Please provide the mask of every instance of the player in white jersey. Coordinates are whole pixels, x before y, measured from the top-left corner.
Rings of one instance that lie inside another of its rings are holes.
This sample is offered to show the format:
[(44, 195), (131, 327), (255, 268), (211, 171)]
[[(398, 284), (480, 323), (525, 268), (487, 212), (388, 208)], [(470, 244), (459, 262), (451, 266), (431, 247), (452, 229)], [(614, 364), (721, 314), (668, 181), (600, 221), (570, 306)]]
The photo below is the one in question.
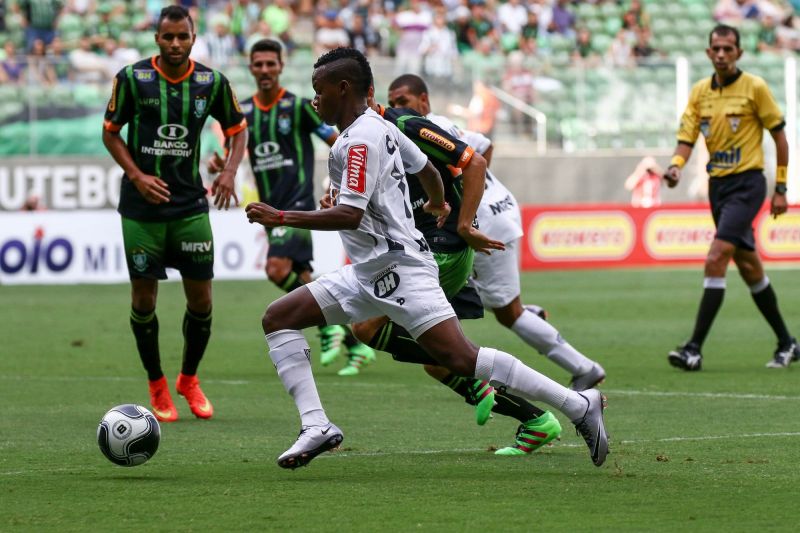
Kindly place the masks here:
[[(312, 81), (315, 92), (314, 105), (324, 122), (337, 126), (341, 133), (331, 151), (329, 166), (334, 207), (318, 211), (279, 211), (264, 203), (249, 204), (246, 209), (248, 220), (268, 227), (285, 226), (340, 232), (345, 250), (352, 263), (297, 289), (270, 304), (261, 320), (271, 359), (284, 386), (295, 401), (301, 420), (301, 431), (294, 445), (278, 457), (279, 466), (292, 469), (306, 464), (321, 453), (338, 446), (343, 440), (342, 431), (329, 421), (322, 406), (311, 371), (310, 348), (299, 330), (317, 325), (350, 323), (385, 315), (405, 328), (434, 359), (456, 374), (486, 380), (529, 399), (547, 402), (570, 418), (588, 446), (594, 465), (602, 465), (609, 450), (603, 418), (603, 396), (595, 389), (579, 392), (570, 390), (529, 368), (511, 355), (495, 349), (475, 346), (466, 338), (438, 282), (438, 269), (422, 235), (414, 228), (404, 171), (417, 174), (429, 198), (425, 209), (442, 220), (449, 214), (439, 173), (430, 176), (427, 159), (419, 149), (416, 157), (404, 162), (398, 149), (404, 136), (367, 107), (366, 99), (373, 76), (365, 56), (353, 48), (339, 48), (324, 54), (314, 66)], [(406, 153), (413, 153), (413, 147), (403, 147)]]
[[(523, 306), (520, 299), (519, 241), (523, 234), (520, 211), (516, 200), (508, 189), (487, 169), (484, 194), (477, 212), (480, 230), (488, 236), (505, 244), (505, 250), (493, 251), (491, 255), (476, 253), (474, 259), (474, 269), (471, 282), (478, 292), (484, 305), (492, 310), (500, 323), (513, 331), (528, 344), (570, 373), (572, 377), (570, 386), (575, 390), (582, 390), (594, 387), (605, 379), (605, 371), (599, 364), (586, 357), (563, 339), (559, 333), (534, 306)], [(427, 85), (418, 75), (406, 74), (395, 79), (389, 86), (388, 100), (392, 107), (404, 107), (413, 109), (453, 135), (462, 139), (479, 153), (490, 163), (493, 147), (491, 141), (482, 134), (458, 128), (446, 117), (431, 113)], [(443, 369), (435, 367), (425, 367), (431, 375), (439, 379)]]

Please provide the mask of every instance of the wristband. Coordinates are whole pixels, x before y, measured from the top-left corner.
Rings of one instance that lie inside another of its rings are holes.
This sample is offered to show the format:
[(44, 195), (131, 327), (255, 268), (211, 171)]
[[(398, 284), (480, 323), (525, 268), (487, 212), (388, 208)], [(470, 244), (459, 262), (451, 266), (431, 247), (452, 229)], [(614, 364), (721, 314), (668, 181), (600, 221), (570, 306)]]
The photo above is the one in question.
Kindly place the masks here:
[(679, 168), (679, 169), (683, 167), (685, 165), (686, 161), (683, 157), (677, 154), (675, 154), (674, 156), (673, 154), (670, 164), (670, 166), (675, 166)]
[(778, 165), (776, 171), (776, 184), (787, 184), (787, 166), (783, 165)]
[(284, 223), (284, 216), (285, 214), (283, 210), (280, 210), (279, 213), (279, 224), (282, 226)]

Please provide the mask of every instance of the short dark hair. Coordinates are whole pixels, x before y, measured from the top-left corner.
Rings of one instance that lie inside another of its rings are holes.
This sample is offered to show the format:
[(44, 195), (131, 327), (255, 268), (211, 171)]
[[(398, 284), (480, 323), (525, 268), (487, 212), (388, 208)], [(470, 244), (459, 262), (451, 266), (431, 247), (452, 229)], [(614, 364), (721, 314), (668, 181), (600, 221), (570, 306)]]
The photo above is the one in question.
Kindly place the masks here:
[(316, 69), (337, 62), (341, 62), (341, 65), (336, 66), (336, 74), (340, 75), (344, 79), (351, 82), (358, 92), (358, 96), (367, 96), (373, 80), (371, 68), (365, 56), (357, 49), (345, 47), (341, 47), (329, 51), (322, 55), (313, 66)]
[(273, 52), (277, 53), (279, 62), (282, 62), (282, 50), (283, 48), (280, 42), (272, 39), (262, 39), (253, 44), (250, 51), (250, 58), (251, 62), (255, 52)]
[(709, 34), (709, 46), (710, 46), (713, 35), (716, 34), (720, 36), (724, 36), (733, 34), (735, 37), (735, 43), (737, 48), (741, 48), (740, 43), (740, 35), (738, 30), (734, 27), (727, 25), (723, 24), (719, 24), (713, 28)]
[(395, 79), (390, 85), (388, 89), (391, 91), (395, 90), (401, 87), (407, 87), (411, 93), (416, 96), (419, 96), (424, 93), (428, 93), (428, 89), (426, 84), (420, 76), (413, 74), (403, 74)]
[(181, 20), (188, 19), (192, 32), (194, 32), (194, 22), (188, 11), (184, 7), (177, 5), (171, 5), (162, 9), (159, 15), (156, 26), (156, 31), (159, 31), (162, 23), (165, 18), (173, 22), (176, 22)]

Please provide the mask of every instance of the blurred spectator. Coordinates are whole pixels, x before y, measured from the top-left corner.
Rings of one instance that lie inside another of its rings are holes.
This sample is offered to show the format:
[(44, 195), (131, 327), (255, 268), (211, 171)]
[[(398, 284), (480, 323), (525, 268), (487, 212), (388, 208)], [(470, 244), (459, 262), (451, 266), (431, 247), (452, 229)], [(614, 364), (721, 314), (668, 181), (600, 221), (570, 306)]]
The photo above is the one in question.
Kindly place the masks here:
[(578, 28), (575, 43), (575, 45), (572, 51), (572, 58), (575, 63), (579, 63), (585, 66), (594, 66), (598, 64), (599, 60), (599, 56), (593, 47), (592, 35), (589, 29), (585, 27)]
[(499, 110), (500, 102), (488, 86), (478, 78), (473, 83), (473, 95), (468, 106), (469, 116), (467, 125), (467, 129), (481, 133), (490, 138), (494, 129), (497, 111)]
[(129, 47), (129, 37), (123, 33), (118, 41), (110, 39), (106, 40), (104, 44), (103, 51), (106, 62), (106, 71), (108, 79), (112, 79), (116, 73), (129, 64), (137, 62), (140, 58), (138, 50)]
[(657, 50), (652, 45), (650, 41), (651, 33), (648, 28), (639, 28), (637, 35), (637, 41), (633, 48), (633, 55), (636, 61), (640, 65), (647, 62), (647, 59), (656, 54)]
[(552, 8), (551, 19), (548, 26), (549, 33), (558, 33), (570, 38), (575, 38), (575, 16), (569, 8), (569, 0), (557, 0)]
[(395, 72), (399, 74), (410, 73), (421, 74), (421, 58), (418, 51), (420, 42), (424, 33), (433, 23), (433, 18), (430, 11), (418, 0), (409, 0), (407, 8), (400, 11), (395, 15), (393, 24), (398, 32), (398, 37), (395, 50)]
[(41, 39), (35, 39), (31, 51), (27, 58), (30, 81), (38, 85), (51, 86), (57, 82), (57, 77), (52, 65), (48, 59), (45, 44)]
[(97, 8), (97, 12), (99, 19), (95, 25), (90, 29), (92, 46), (96, 50), (105, 50), (106, 40), (117, 41), (124, 28), (118, 23), (125, 13), (125, 6), (121, 3), (122, 12), (115, 10), (108, 2), (102, 2)]
[(423, 33), (419, 47), (419, 54), (424, 57), (424, 70), (426, 75), (432, 78), (431, 82), (435, 84), (452, 77), (454, 62), (458, 56), (455, 33), (446, 25), (445, 15), (439, 13), (434, 16), (433, 25)]
[(45, 208), (41, 201), (39, 196), (35, 195), (29, 195), (25, 200), (20, 210), (23, 211), (40, 211), (45, 210)]
[(78, 47), (69, 53), (69, 59), (70, 65), (74, 73), (74, 81), (81, 83), (96, 83), (104, 81), (107, 73), (106, 68), (106, 61), (97, 54), (92, 51), (91, 41), (89, 37), (85, 35), (80, 38)]
[(637, 165), (634, 171), (626, 178), (624, 187), (632, 193), (631, 202), (632, 206), (638, 208), (647, 208), (656, 207), (661, 205), (661, 196), (660, 191), (662, 178), (664, 171), (659, 166), (653, 157), (647, 156), (642, 159)]
[(521, 30), (527, 19), (528, 9), (520, 0), (510, 0), (500, 5), (497, 11), (497, 20), (499, 28), (502, 33), (509, 33), (517, 36), (520, 35)]
[(468, 7), (462, 5), (455, 9), (453, 13), (453, 20), (451, 26), (456, 37), (456, 42), (458, 50), (461, 54), (474, 48), (470, 42), (470, 21), (471, 13)]
[(486, 39), (490, 39), (494, 43), (499, 43), (493, 20), (484, 0), (469, 0), (471, 16), (469, 24), (468, 35), (469, 42), (473, 49), (478, 48), (478, 43)]
[(237, 54), (237, 47), (236, 40), (230, 32), (230, 21), (227, 15), (223, 13), (219, 13), (213, 17), (211, 24), (214, 30), (206, 35), (205, 41), (207, 46), (211, 64), (217, 68), (223, 68), (227, 66)]
[(800, 51), (800, 33), (794, 25), (797, 18), (789, 14), (776, 29), (777, 42), (781, 49), (794, 51), (796, 52)]
[(632, 46), (637, 40), (637, 33), (640, 27), (635, 14), (631, 11), (626, 11), (622, 17), (622, 31), (624, 31), (626, 42)]
[(225, 10), (230, 20), (230, 33), (235, 39), (237, 51), (241, 53), (245, 51), (245, 47), (246, 35), (250, 28), (251, 21), (249, 17), (248, 7), (250, 3), (249, 0), (234, 0), (226, 4)]
[(762, 20), (760, 29), (758, 35), (758, 40), (757, 47), (759, 52), (767, 52), (776, 51), (780, 49), (777, 36), (777, 20), (776, 20), (770, 16), (765, 16)]
[[(535, 101), (534, 78), (534, 72), (524, 65), (524, 53), (520, 51), (512, 51), (508, 56), (507, 66), (503, 76), (502, 89), (526, 104), (533, 105)], [(530, 116), (515, 108), (512, 108), (510, 117), (514, 134), (532, 134), (532, 120)]]
[(6, 5), (6, 0), (0, 0), (0, 32), (4, 32), (7, 30), (6, 21), (6, 12), (7, 14)]
[(357, 49), (366, 55), (370, 55), (377, 50), (379, 42), (379, 38), (376, 32), (366, 24), (365, 18), (361, 13), (357, 13), (353, 16), (351, 29), (347, 30), (350, 41), (350, 46)]
[(267, 39), (271, 39), (280, 43), (285, 50), (285, 44), (278, 38), (272, 35), (271, 29), (268, 23), (263, 20), (259, 20), (256, 24), (254, 32), (247, 37), (244, 47), (244, 51), (245, 55), (249, 55), (249, 52), (254, 44), (260, 40)]
[(0, 63), (0, 83), (7, 84), (21, 84), (25, 81), (24, 77), (26, 64), (24, 60), (18, 56), (15, 45), (12, 40), (7, 40), (4, 45), (4, 57)]
[(349, 46), (350, 40), (348, 35), (338, 18), (338, 14), (336, 10), (332, 9), (327, 9), (321, 15), (317, 16), (317, 28), (314, 39), (315, 51), (315, 55), (319, 56), (328, 51), (336, 48)]
[(490, 84), (501, 82), (504, 70), (504, 59), (502, 55), (496, 53), (495, 44), (493, 40), (489, 37), (484, 37), (478, 44), (476, 49), (462, 56), (462, 63), (465, 69), (471, 72), (472, 79), (478, 79)]
[(635, 21), (637, 26), (643, 28), (650, 28), (650, 17), (645, 11), (642, 5), (641, 0), (632, 0), (626, 12), (631, 14)]
[(272, 34), (277, 37), (284, 43), (288, 50), (292, 50), (294, 46), (290, 30), (294, 19), (289, 0), (275, 0), (263, 10), (262, 19), (269, 24)]
[(615, 67), (619, 67), (626, 68), (635, 66), (632, 47), (628, 37), (628, 32), (624, 29), (619, 29), (606, 54), (607, 60), (609, 64)]
[(51, 43), (47, 50), (47, 57), (59, 82), (67, 82), (71, 77), (71, 71), (69, 61), (63, 46), (63, 42), (60, 37), (56, 36)]
[(714, 19), (721, 23), (737, 25), (742, 18), (739, 8), (735, 0), (717, 0), (717, 1), (713, 9), (713, 15)]
[(527, 19), (525, 23), (521, 28), (519, 42), (519, 49), (526, 54), (531, 55), (535, 55), (538, 50), (538, 43), (540, 32), (538, 16), (534, 10), (528, 10), (527, 15)]
[(46, 45), (50, 44), (55, 36), (55, 29), (57, 25), (57, 20), (63, 7), (63, 2), (60, 0), (18, 0), (18, 4), (21, 9), (26, 36), (26, 49), (31, 50), (33, 43), (36, 39), (41, 39)]

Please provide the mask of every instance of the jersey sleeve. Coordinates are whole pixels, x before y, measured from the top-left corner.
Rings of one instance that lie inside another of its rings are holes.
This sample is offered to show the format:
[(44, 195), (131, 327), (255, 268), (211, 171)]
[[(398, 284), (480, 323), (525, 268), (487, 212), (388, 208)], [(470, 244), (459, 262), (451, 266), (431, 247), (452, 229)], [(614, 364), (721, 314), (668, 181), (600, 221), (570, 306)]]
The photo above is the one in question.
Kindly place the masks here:
[(754, 98), (759, 119), (764, 127), (771, 131), (778, 130), (785, 125), (783, 115), (768, 86), (764, 81), (760, 80), (754, 87)]
[(214, 75), (220, 77), (220, 89), (216, 94), (213, 102), (211, 102), (210, 115), (216, 119), (221, 125), (225, 137), (231, 137), (247, 127), (247, 123), (237, 99), (229, 82), (225, 76), (215, 71)]
[(455, 137), (432, 122), (422, 117), (412, 116), (398, 121), (397, 125), (406, 136), (414, 142), (431, 160), (440, 162), (448, 166), (454, 175), (459, 175), (460, 169), (468, 164), (475, 150), (461, 140)]
[(113, 79), (111, 95), (104, 116), (104, 129), (111, 132), (119, 132), (122, 127), (132, 119), (134, 107), (131, 90), (128, 75), (129, 67), (119, 71)]
[(398, 132), (398, 145), (406, 174), (415, 174), (424, 168), (429, 158), (406, 136)]
[(327, 141), (335, 132), (334, 128), (324, 123), (316, 112), (308, 99), (302, 99), (300, 106), (300, 125), (302, 131), (315, 134), (324, 141)]
[(366, 210), (369, 201), (376, 188), (379, 177), (380, 161), (380, 154), (374, 142), (362, 139), (355, 139), (340, 148), (340, 155), (344, 157), (340, 191), (338, 197), (338, 203)]
[(680, 121), (678, 132), (676, 137), (678, 142), (683, 142), (694, 146), (700, 131), (700, 119), (698, 109), (698, 103), (700, 90), (697, 84), (690, 93), (689, 100)]
[(491, 140), (484, 135), (478, 132), (467, 130), (461, 130), (462, 135), (461, 139), (480, 154), (484, 154), (491, 146)]

